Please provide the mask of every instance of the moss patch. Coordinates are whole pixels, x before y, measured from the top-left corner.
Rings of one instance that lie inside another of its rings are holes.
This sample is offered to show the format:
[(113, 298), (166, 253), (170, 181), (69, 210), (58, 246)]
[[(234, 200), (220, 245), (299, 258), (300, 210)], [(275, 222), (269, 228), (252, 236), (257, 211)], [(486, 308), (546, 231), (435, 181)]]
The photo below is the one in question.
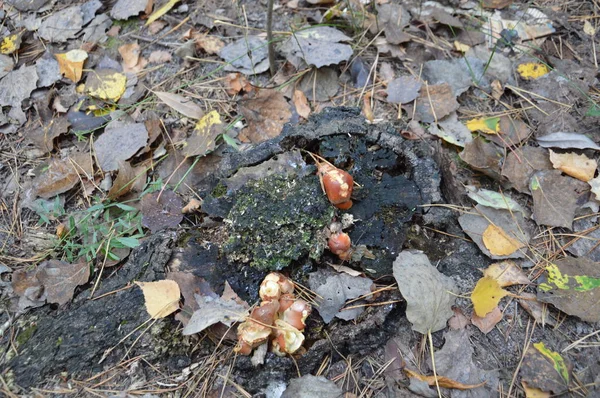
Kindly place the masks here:
[(302, 178), (295, 178), (272, 175), (261, 180), (249, 182), (245, 187), (236, 193), (235, 203), (229, 214), (230, 226), (230, 238), (224, 248), (229, 260), (247, 262), (252, 266), (265, 270), (278, 270), (287, 266), (293, 261), (307, 255), (314, 259), (319, 258), (325, 248), (325, 240), (322, 234), (323, 229), (332, 221), (334, 210), (321, 191), (317, 178), (313, 175)]

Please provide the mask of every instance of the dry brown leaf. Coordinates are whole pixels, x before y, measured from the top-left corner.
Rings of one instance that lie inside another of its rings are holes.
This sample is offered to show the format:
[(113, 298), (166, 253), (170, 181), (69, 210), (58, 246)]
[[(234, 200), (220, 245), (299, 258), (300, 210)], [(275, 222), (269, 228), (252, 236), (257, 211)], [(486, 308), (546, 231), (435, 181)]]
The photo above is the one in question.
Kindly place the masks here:
[(164, 28), (167, 24), (167, 23), (161, 20), (158, 20), (151, 23), (147, 26), (149, 33), (153, 34), (153, 35), (157, 33)]
[(179, 286), (174, 280), (161, 280), (154, 282), (135, 282), (142, 290), (144, 295), (146, 310), (153, 320), (163, 318), (178, 310), (179, 308), (180, 291)]
[(193, 100), (184, 97), (178, 94), (171, 93), (167, 92), (153, 92), (157, 97), (166, 104), (173, 109), (192, 119), (201, 119), (204, 114), (202, 108), (194, 103)]
[(76, 83), (81, 79), (82, 75), (83, 66), (88, 56), (87, 52), (80, 50), (72, 50), (68, 52), (60, 54), (55, 54), (55, 58), (57, 59), (59, 66), (59, 70), (62, 75)]
[(458, 109), (459, 105), (450, 85), (446, 83), (444, 83), (437, 85), (425, 85), (421, 87), (416, 103), (415, 118), (423, 122), (430, 123), (439, 120)]
[(223, 133), (223, 124), (217, 111), (212, 110), (201, 118), (197, 123), (191, 135), (187, 140), (182, 152), (186, 157), (199, 156), (203, 156), (215, 149), (216, 145), (215, 141), (218, 136)]
[(170, 52), (162, 50), (156, 50), (158, 51), (153, 51), (150, 55), (147, 62), (151, 63), (160, 64), (169, 62), (172, 60), (172, 56)]
[(44, 287), (44, 291), (46, 295), (46, 300), (50, 303), (65, 304), (73, 298), (75, 288), (88, 282), (90, 274), (90, 267), (86, 261), (73, 264), (57, 260), (48, 260), (43, 263), (37, 268), (36, 273), (37, 278)]
[(328, 263), (331, 267), (335, 269), (336, 271), (345, 273), (352, 276), (362, 276), (363, 274), (362, 272), (358, 271), (346, 266), (342, 265), (335, 265), (337, 264)]
[(201, 207), (202, 203), (202, 201), (195, 198), (192, 198), (188, 203), (188, 204), (183, 207), (182, 212), (183, 214), (191, 213), (197, 210)]
[(311, 108), (305, 95), (301, 90), (295, 90), (293, 96), (293, 102), (295, 106), (296, 110), (299, 115), (305, 119), (307, 119), (311, 112)]
[(484, 276), (487, 276), (496, 279), (501, 287), (511, 286), (517, 284), (527, 284), (531, 283), (527, 276), (525, 274), (515, 262), (511, 260), (507, 260), (492, 264), (488, 268), (484, 270)]
[(218, 54), (225, 44), (222, 40), (215, 36), (199, 35), (194, 38), (197, 49), (201, 49), (208, 54), (213, 55)]
[(284, 124), (288, 122), (292, 116), (289, 105), (283, 95), (279, 91), (273, 90), (260, 90), (254, 97), (240, 101), (240, 110), (244, 117), (247, 123), (247, 127), (240, 133), (239, 139), (244, 142), (259, 143), (275, 137), (280, 134)]
[(458, 330), (463, 329), (472, 322), (467, 318), (459, 307), (454, 307), (452, 308), (454, 315), (448, 320), (448, 324), (450, 329)]
[(141, 49), (138, 43), (134, 41), (134, 43), (125, 44), (119, 47), (118, 51), (123, 59), (123, 63), (124, 69), (130, 69), (136, 67), (140, 59)]
[(522, 292), (519, 296), (518, 301), (525, 311), (536, 320), (539, 324), (543, 326), (547, 324), (552, 326), (556, 324), (553, 318), (551, 317), (546, 304), (537, 301), (536, 295), (532, 293)]
[(225, 78), (225, 84), (226, 90), (229, 95), (233, 95), (237, 94), (241, 92), (251, 93), (253, 91), (253, 87), (250, 83), (245, 76), (240, 73), (229, 73)]
[(113, 183), (113, 185), (110, 189), (108, 193), (108, 198), (112, 200), (116, 199), (126, 194), (132, 190), (136, 178), (136, 174), (134, 169), (129, 162), (122, 160), (118, 160), (118, 173), (116, 178)]
[(492, 255), (499, 256), (504, 256), (511, 255), (519, 249), (525, 246), (523, 243), (510, 236), (501, 228), (495, 225), (490, 224), (483, 233), (482, 237), (485, 247), (489, 250)]
[(476, 326), (482, 333), (486, 334), (493, 330), (496, 324), (502, 319), (503, 315), (501, 310), (497, 306), (484, 317), (479, 317), (475, 312), (471, 319), (472, 324)]
[(594, 178), (595, 172), (597, 168), (597, 164), (596, 160), (588, 158), (585, 154), (565, 153), (557, 153), (551, 150), (550, 151), (550, 159), (555, 169), (559, 169), (566, 174), (582, 181), (587, 182)]
[(512, 4), (513, 0), (482, 0), (482, 7), (487, 8), (497, 9), (501, 9), (506, 7)]
[[(477, 388), (482, 386), (486, 384), (486, 382), (481, 383), (473, 385), (468, 385), (460, 383), (456, 381), (443, 376), (437, 376), (437, 381), (440, 387), (447, 388), (462, 390), (467, 390)], [(415, 378), (419, 380), (427, 382), (431, 386), (436, 385), (436, 376), (426, 376), (413, 371), (409, 369), (405, 368), (404, 371), (407, 375), (409, 377)]]
[(78, 174), (72, 165), (68, 161), (56, 159), (51, 159), (46, 170), (37, 177), (34, 181), (34, 185), (36, 190), (36, 194), (41, 197), (47, 199), (69, 190), (74, 187), (79, 180)]

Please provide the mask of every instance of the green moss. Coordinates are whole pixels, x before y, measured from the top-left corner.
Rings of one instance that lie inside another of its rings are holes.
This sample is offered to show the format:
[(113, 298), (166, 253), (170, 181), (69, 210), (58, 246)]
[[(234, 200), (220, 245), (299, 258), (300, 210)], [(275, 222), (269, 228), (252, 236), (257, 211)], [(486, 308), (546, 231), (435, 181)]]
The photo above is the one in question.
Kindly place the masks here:
[(302, 178), (296, 178), (273, 175), (262, 180), (250, 182), (242, 189), (236, 193), (235, 203), (228, 217), (230, 221), (230, 237), (224, 248), (229, 260), (247, 262), (254, 267), (265, 270), (278, 270), (287, 266), (293, 261), (307, 255), (313, 258), (319, 258), (324, 249), (325, 241), (321, 231), (332, 221), (334, 210), (322, 193), (317, 179), (313, 175)]
[(22, 347), (33, 335), (36, 331), (37, 329), (37, 325), (33, 323), (27, 327), (18, 335), (16, 340), (18, 344), (19, 347)]
[(215, 187), (211, 193), (211, 197), (212, 196), (215, 198), (219, 198), (224, 196), (227, 192), (227, 188), (223, 183), (219, 182), (219, 184)]

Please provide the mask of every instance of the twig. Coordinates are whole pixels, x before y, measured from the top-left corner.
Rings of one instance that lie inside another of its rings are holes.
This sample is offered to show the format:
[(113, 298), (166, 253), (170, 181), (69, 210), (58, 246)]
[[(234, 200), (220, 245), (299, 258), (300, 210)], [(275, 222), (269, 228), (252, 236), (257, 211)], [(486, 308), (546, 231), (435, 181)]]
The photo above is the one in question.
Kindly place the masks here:
[(274, 0), (269, 0), (268, 4), (267, 17), (267, 30), (268, 52), (269, 64), (270, 72), (271, 76), (274, 76), (276, 72), (275, 61), (275, 54), (273, 38), (272, 23), (273, 12), (274, 4)]

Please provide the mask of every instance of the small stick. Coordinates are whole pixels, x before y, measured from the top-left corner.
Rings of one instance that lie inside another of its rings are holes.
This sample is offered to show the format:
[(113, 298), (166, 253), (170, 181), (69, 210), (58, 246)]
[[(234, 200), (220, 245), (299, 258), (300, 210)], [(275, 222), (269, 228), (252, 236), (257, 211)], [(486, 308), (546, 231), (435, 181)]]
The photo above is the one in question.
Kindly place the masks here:
[(267, 21), (267, 30), (268, 52), (269, 64), (270, 72), (271, 76), (274, 76), (276, 72), (275, 61), (275, 52), (273, 40), (272, 21), (274, 4), (274, 0), (268, 0)]

